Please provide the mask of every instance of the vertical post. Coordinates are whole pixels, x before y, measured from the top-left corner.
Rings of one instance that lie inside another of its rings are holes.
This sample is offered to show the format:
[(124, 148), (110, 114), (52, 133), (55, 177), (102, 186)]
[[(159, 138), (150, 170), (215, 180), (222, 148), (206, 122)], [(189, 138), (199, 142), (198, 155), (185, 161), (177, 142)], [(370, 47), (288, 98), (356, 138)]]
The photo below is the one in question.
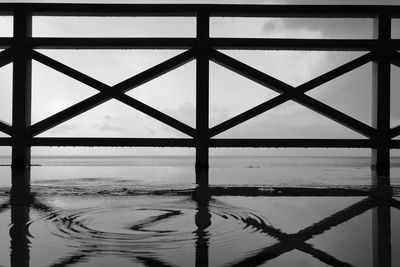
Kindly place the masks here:
[(207, 229), (211, 224), (211, 215), (209, 211), (208, 201), (207, 203), (198, 203), (197, 207), (197, 211), (195, 217), (195, 223), (197, 227), (195, 232), (196, 238), (195, 267), (209, 267), (209, 243), (210, 235)]
[(196, 141), (196, 160), (195, 165), (196, 169), (203, 168), (208, 168), (209, 146), (209, 136), (208, 132), (209, 128), (209, 58), (208, 54), (209, 36), (209, 15), (208, 11), (202, 11), (197, 12), (197, 44), (196, 73), (196, 128), (197, 132)]
[(29, 214), (30, 212), (30, 207), (32, 200), (30, 189), (30, 170), (27, 168), (12, 168), (12, 178), (11, 197), (10, 201), (11, 207), (11, 226), (9, 232), (11, 240), (10, 241), (10, 267), (30, 267), (30, 242), (28, 236), (27, 228), (30, 218)]
[(29, 144), (29, 138), (26, 134), (26, 129), (31, 123), (31, 60), (28, 53), (28, 45), (27, 38), (32, 36), (32, 15), (23, 9), (19, 9), (14, 12), (14, 34), (13, 53), (14, 57), (13, 68), (13, 91), (12, 122), (13, 126), (12, 143), (12, 167), (25, 167), (30, 166), (31, 150)]
[[(377, 201), (377, 206), (372, 209), (372, 236), (373, 242), (372, 246), (373, 252), (373, 267), (391, 267), (391, 213), (389, 202)], [(386, 199), (390, 200), (393, 194), (390, 182), (389, 169), (386, 173), (381, 170), (377, 171), (372, 169), (372, 175), (373, 197), (382, 200)]]
[(388, 14), (379, 14), (374, 23), (374, 37), (377, 38), (379, 45), (376, 51), (378, 55), (377, 59), (373, 64), (373, 76), (372, 99), (372, 126), (377, 129), (377, 135), (375, 139), (375, 146), (372, 150), (371, 161), (371, 168), (385, 172), (390, 169), (390, 108), (390, 71), (391, 63), (390, 59), (391, 47), (391, 16)]
[[(378, 55), (377, 59), (373, 64), (372, 110), (372, 126), (377, 129), (377, 135), (375, 139), (375, 146), (372, 150), (371, 160), (372, 176), (372, 183), (377, 198), (388, 198), (391, 196), (390, 181), (390, 137), (389, 133), (390, 129), (390, 71), (391, 63), (390, 58), (391, 48), (391, 16), (388, 14), (379, 14), (374, 23), (374, 36), (378, 41), (379, 45), (376, 51)], [(373, 261), (373, 267), (387, 267), (391, 266), (391, 224), (390, 207), (380, 202), (372, 211)]]
[(391, 215), (390, 206), (381, 203), (372, 210), (372, 232), (373, 242), (373, 267), (391, 267)]
[(209, 243), (210, 235), (207, 229), (211, 224), (211, 215), (209, 209), (209, 203), (211, 199), (210, 192), (208, 185), (208, 169), (200, 168), (202, 169), (196, 169), (196, 177), (197, 187), (194, 193), (193, 198), (197, 204), (197, 211), (195, 215), (195, 223), (197, 227), (195, 232), (196, 238), (195, 247), (196, 251), (195, 258), (195, 267), (209, 266)]

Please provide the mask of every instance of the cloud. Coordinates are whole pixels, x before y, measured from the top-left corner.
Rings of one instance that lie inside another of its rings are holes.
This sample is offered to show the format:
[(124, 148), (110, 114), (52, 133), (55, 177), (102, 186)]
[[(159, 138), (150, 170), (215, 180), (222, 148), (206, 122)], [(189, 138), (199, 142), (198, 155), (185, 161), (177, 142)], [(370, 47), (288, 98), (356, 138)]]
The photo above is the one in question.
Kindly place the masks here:
[(106, 123), (104, 124), (99, 127), (98, 128), (99, 131), (114, 132), (119, 132), (124, 131), (124, 128), (114, 126), (108, 123)]
[(80, 130), (79, 124), (69, 122), (65, 122), (40, 134), (39, 136), (45, 137), (66, 136), (74, 135), (74, 134)]
[(307, 27), (307, 25), (297, 24), (296, 22), (300, 19), (278, 18), (265, 18), (265, 22), (262, 29), (264, 37), (277, 38), (322, 38), (322, 33), (319, 28), (315, 28)]
[(372, 37), (373, 20), (368, 18), (268, 18), (263, 26), (263, 31), (266, 36), (278, 38), (278, 37), (285, 38), (351, 38), (355, 39), (370, 38)]
[[(175, 109), (163, 109), (162, 112), (192, 127), (195, 127), (195, 116), (196, 112), (195, 107), (192, 103), (186, 102), (184, 102), (184, 103), (180, 105)], [(164, 124), (163, 125), (162, 130), (166, 132), (176, 134), (178, 131)]]
[(212, 127), (224, 121), (225, 121), (231, 117), (232, 117), (232, 114), (229, 113), (229, 109), (227, 107), (223, 107), (215, 104), (211, 104), (210, 107), (209, 115), (210, 126)]
[(176, 119), (184, 123), (193, 127), (195, 126), (195, 120), (196, 112), (194, 104), (189, 102), (184, 102), (184, 103), (180, 105), (175, 109), (167, 108), (169, 109), (164, 109), (161, 111)]
[(110, 115), (105, 115), (103, 118), (108, 121), (113, 120), (113, 117)]

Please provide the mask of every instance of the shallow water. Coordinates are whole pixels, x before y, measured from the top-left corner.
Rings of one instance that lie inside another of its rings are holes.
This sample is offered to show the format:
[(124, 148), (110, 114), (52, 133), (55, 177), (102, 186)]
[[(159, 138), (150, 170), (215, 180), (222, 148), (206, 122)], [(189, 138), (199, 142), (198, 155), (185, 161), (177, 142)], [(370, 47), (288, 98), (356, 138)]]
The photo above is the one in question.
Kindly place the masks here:
[[(352, 163), (342, 159), (320, 161), (299, 166), (298, 178), (290, 165), (286, 168), (279, 167), (278, 161), (270, 163), (265, 159), (236, 159), (234, 164), (218, 159), (209, 171), (210, 187), (195, 188), (195, 173), (189, 163), (191, 159), (163, 159), (158, 162), (147, 159), (132, 165), (132, 160), (124, 158), (121, 165), (121, 160), (113, 159), (98, 165), (98, 159), (91, 159), (94, 166), (83, 165), (76, 159), (69, 161), (60, 159), (61, 164), (52, 159), (50, 164), (43, 159), (40, 166), (34, 166), (30, 172), (12, 172), (5, 165), (1, 177), (23, 180), (31, 176), (32, 186), (21, 186), (11, 193), (8, 184), (0, 187), (0, 266), (400, 266), (400, 256), (395, 252), (400, 251), (400, 199), (396, 176), (392, 178), (392, 186), (371, 187), (371, 173), (361, 158)], [(281, 181), (270, 176), (281, 174), (294, 178)], [(203, 172), (198, 179), (207, 179)], [(350, 180), (351, 176), (366, 175)], [(380, 265), (374, 265), (373, 261), (380, 261)], [(387, 195), (391, 189), (393, 198)], [(76, 169), (68, 174), (68, 169)]]

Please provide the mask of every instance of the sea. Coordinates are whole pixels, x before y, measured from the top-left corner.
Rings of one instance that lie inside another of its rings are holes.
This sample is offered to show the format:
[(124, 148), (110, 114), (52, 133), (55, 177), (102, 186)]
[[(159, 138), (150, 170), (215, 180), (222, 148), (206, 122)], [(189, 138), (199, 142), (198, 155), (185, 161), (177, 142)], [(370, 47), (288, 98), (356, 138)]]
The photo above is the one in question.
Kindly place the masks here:
[[(0, 266), (170, 266), (396, 266), (400, 265), (400, 158), (392, 157), (389, 185), (387, 175), (381, 177), (371, 170), (368, 157), (210, 156), (210, 168), (199, 172), (194, 169), (194, 157), (188, 156), (34, 156), (31, 169), (11, 170), (9, 157), (0, 157)], [(13, 191), (11, 180), (25, 182), (26, 190)], [(377, 180), (386, 181), (377, 187)]]

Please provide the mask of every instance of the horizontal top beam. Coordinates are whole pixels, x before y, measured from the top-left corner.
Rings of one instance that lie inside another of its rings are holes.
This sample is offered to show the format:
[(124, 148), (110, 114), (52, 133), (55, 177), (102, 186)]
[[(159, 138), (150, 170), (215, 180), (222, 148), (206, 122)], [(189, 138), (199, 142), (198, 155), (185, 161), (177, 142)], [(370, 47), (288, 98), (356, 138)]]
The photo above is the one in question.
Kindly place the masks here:
[(368, 5), (234, 5), (212, 4), (84, 4), (44, 3), (0, 3), (0, 14), (7, 15), (11, 15), (16, 10), (24, 10), (35, 15), (42, 16), (112, 16), (193, 16), (200, 11), (208, 11), (211, 16), (257, 17), (339, 17), (374, 17), (379, 13), (384, 13), (389, 14), (395, 17), (400, 17), (400, 6)]

